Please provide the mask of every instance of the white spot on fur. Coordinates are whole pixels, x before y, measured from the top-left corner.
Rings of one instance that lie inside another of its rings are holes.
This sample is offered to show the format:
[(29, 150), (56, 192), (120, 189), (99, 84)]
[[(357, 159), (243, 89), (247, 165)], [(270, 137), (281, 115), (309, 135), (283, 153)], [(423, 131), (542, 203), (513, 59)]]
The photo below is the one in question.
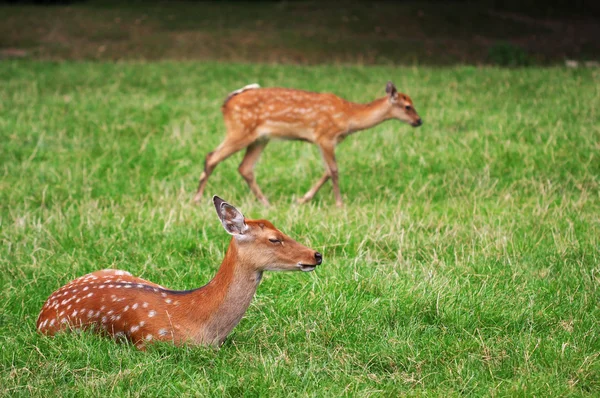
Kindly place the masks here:
[(156, 315), (156, 311), (152, 310), (150, 312), (149, 310), (148, 316), (150, 317), (154, 317)]
[(168, 330), (166, 329), (159, 329), (158, 332), (159, 336), (166, 336), (168, 334)]

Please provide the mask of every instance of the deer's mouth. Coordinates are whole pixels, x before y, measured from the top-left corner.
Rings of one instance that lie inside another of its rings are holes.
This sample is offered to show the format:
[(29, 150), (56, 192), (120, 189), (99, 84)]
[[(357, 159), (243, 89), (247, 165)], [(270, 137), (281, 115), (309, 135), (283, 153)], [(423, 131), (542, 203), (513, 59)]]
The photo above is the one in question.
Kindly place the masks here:
[(305, 272), (309, 272), (314, 270), (317, 266), (319, 264), (308, 264), (298, 263), (298, 267), (299, 267), (301, 271)]
[(422, 125), (423, 123), (422, 119), (419, 118), (419, 119), (411, 123), (411, 126), (416, 127), (418, 127)]

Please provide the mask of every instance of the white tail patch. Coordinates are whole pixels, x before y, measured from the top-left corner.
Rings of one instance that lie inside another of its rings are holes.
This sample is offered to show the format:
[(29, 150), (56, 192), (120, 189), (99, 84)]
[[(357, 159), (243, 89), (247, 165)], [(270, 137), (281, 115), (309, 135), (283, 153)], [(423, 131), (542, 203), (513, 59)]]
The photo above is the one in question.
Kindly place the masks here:
[(227, 98), (225, 100), (223, 105), (224, 105), (233, 97), (245, 91), (253, 89), (257, 89), (260, 88), (260, 84), (254, 83), (245, 86), (228, 94)]
[(230, 93), (229, 96), (233, 96), (238, 94), (242, 92), (247, 90), (260, 88), (260, 85), (257, 83), (252, 83), (254, 84), (250, 84), (243, 87)]

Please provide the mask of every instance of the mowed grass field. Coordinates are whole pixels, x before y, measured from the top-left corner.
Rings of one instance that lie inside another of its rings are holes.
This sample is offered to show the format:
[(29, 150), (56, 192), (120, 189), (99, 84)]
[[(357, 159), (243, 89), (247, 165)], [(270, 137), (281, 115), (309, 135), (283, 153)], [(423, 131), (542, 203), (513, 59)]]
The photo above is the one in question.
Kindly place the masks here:
[[(64, 63), (9, 61), (0, 63), (0, 392), (5, 396), (330, 396), (469, 395), (502, 396), (597, 396), (600, 391), (600, 114), (599, 70), (536, 69), (284, 66), (202, 63)], [(77, 276), (103, 268), (119, 268), (177, 290), (203, 286), (217, 270), (230, 239), (217, 219), (209, 197), (216, 193), (240, 208), (248, 218), (265, 218), (297, 240), (323, 253), (325, 262), (313, 273), (266, 273), (251, 307), (221, 349), (156, 345), (145, 352), (86, 333), (47, 338), (36, 334), (35, 321), (47, 295)], [(323, 173), (317, 147), (298, 142), (271, 142), (256, 169), (257, 179), (273, 206), (266, 210), (254, 199), (237, 171), (241, 153), (220, 164), (209, 181), (206, 198), (200, 207), (190, 204), (206, 156), (225, 135), (219, 108), (227, 93), (248, 83), (333, 92), (351, 100), (365, 102), (383, 95), (387, 79), (411, 96), (425, 123), (419, 130), (391, 121), (348, 138), (337, 150), (345, 208), (336, 209), (329, 183), (308, 206), (294, 203)]]

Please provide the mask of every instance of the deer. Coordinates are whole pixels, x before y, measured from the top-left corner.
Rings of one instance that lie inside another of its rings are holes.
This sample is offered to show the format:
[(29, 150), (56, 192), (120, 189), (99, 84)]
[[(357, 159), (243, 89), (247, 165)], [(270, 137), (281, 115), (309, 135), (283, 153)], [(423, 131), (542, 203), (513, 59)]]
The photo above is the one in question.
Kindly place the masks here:
[(254, 166), (271, 138), (293, 140), (300, 140), (315, 144), (319, 147), (325, 166), (325, 171), (322, 176), (298, 202), (303, 203), (309, 202), (326, 182), (331, 179), (337, 207), (343, 207), (343, 202), (339, 187), (338, 168), (335, 156), (335, 147), (349, 135), (355, 132), (371, 128), (389, 119), (396, 119), (418, 128), (423, 123), (408, 95), (400, 93), (390, 80), (385, 87), (386, 96), (365, 104), (351, 102), (330, 93), (320, 93), (284, 88), (262, 88), (257, 84), (251, 84), (229, 94), (221, 107), (227, 134), (220, 145), (206, 156), (203, 169), (194, 199), (195, 204), (200, 202), (208, 179), (217, 165), (235, 153), (245, 148), (246, 151), (238, 170), (252, 192), (265, 206), (269, 206), (269, 202), (257, 184), (254, 174)]
[(312, 271), (322, 263), (322, 254), (299, 243), (276, 228), (271, 222), (262, 219), (254, 220), (246, 219), (240, 211), (216, 195), (213, 201), (217, 214), (226, 232), (232, 236), (224, 258), (215, 276), (204, 286), (190, 290), (172, 290), (135, 276), (124, 270), (106, 269), (90, 273), (74, 280), (52, 293), (43, 306), (37, 320), (37, 329), (41, 334), (52, 336), (59, 332), (73, 330), (90, 330), (109, 336), (118, 341), (128, 341), (141, 350), (145, 350), (148, 344), (157, 341), (171, 342), (176, 345), (188, 344), (220, 347), (247, 310), (261, 280), (264, 271)]

